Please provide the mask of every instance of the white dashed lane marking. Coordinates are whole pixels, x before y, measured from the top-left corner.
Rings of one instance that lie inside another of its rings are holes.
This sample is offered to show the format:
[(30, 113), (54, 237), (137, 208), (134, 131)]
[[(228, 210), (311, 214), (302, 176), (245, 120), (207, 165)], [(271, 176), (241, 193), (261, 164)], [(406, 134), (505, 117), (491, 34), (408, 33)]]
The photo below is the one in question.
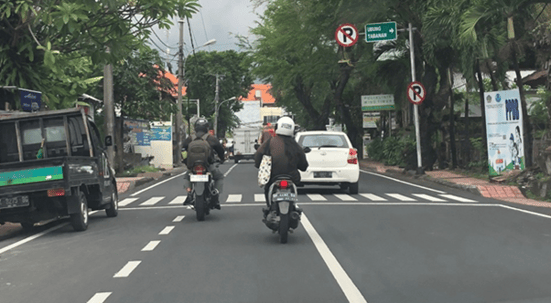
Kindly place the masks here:
[(477, 202), (477, 201), (461, 197), (449, 194), (441, 194), (440, 196), (444, 197), (445, 198), (461, 202), (467, 202), (471, 203), (473, 202)]
[(408, 201), (413, 202), (411, 201), (416, 201), (415, 199), (399, 194), (394, 193), (392, 194), (385, 194), (395, 199), (402, 201)]
[(307, 194), (307, 196), (310, 200), (315, 201), (327, 201), (327, 199), (321, 195), (319, 194)]
[(140, 251), (153, 251), (161, 241), (151, 241)]
[(183, 215), (182, 216), (178, 216), (171, 222), (180, 222), (186, 217)]
[(257, 202), (266, 202), (265, 195), (263, 194), (254, 194), (254, 201)]
[(141, 262), (142, 261), (129, 261), (122, 269), (113, 276), (113, 278), (124, 278), (129, 276), (137, 267)]
[(171, 205), (183, 205), (183, 203), (185, 200), (187, 196), (178, 196), (176, 197), (175, 197), (172, 201), (167, 204)]
[(118, 206), (121, 207), (126, 206), (139, 199), (137, 198), (127, 198), (121, 201), (119, 201)]
[(86, 303), (102, 303), (113, 293), (109, 292), (99, 292), (101, 293), (97, 293)]
[(360, 194), (362, 196), (372, 201), (387, 201), (387, 199), (383, 198), (373, 194), (362, 194), (364, 193)]
[(242, 198), (242, 195), (240, 194), (230, 194), (227, 199), (226, 202), (227, 203), (237, 203), (241, 202)]
[(415, 196), (422, 199), (434, 202), (446, 202), (446, 200), (436, 197), (424, 194), (412, 194)]
[(343, 201), (356, 201), (358, 200), (353, 197), (349, 195), (345, 194), (334, 194), (334, 196)]
[(169, 226), (165, 227), (160, 233), (159, 231), (159, 235), (168, 235), (174, 228), (174, 226)]
[(160, 201), (164, 199), (164, 197), (153, 197), (148, 200), (147, 201), (140, 204), (142, 206), (151, 206), (156, 204)]

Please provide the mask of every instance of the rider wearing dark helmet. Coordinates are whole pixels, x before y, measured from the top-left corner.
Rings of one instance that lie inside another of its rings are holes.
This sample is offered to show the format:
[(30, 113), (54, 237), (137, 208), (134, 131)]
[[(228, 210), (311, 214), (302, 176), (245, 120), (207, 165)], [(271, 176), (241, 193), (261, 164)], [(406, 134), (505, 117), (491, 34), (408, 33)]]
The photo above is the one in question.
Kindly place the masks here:
[[(208, 171), (212, 174), (218, 194), (213, 197), (213, 204), (215, 204), (215, 208), (220, 209), (219, 196), (223, 189), (223, 183), (224, 175), (214, 164), (214, 153), (215, 151), (218, 156), (222, 164), (224, 161), (225, 152), (223, 147), (215, 136), (208, 134), (209, 130), (209, 121), (203, 118), (199, 118), (195, 123), (195, 134), (185, 139), (182, 144), (182, 148), (188, 149), (188, 145), (196, 138), (201, 138), (207, 135), (206, 140), (214, 151), (211, 151), (211, 155), (209, 158), (209, 164)], [(184, 176), (184, 187), (187, 191), (188, 195), (183, 205), (190, 205), (191, 201), (191, 185), (188, 172)]]

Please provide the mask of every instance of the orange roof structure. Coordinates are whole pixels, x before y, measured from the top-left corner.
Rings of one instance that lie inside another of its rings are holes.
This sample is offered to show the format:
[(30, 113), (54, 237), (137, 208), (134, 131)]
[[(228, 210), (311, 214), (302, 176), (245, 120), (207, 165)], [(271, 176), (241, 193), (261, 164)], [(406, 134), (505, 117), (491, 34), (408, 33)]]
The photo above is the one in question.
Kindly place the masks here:
[[(163, 76), (171, 81), (171, 82), (174, 86), (174, 89), (171, 89), (170, 92), (173, 97), (178, 97), (178, 78), (174, 75), (171, 73), (165, 70)], [(186, 88), (188, 88), (184, 86), (182, 90), (182, 95), (183, 97), (186, 93)]]
[(252, 88), (246, 98), (240, 99), (243, 101), (255, 101), (261, 100), (263, 105), (264, 104), (273, 104), (275, 103), (275, 99), (269, 92), (272, 86), (269, 84), (252, 84)]

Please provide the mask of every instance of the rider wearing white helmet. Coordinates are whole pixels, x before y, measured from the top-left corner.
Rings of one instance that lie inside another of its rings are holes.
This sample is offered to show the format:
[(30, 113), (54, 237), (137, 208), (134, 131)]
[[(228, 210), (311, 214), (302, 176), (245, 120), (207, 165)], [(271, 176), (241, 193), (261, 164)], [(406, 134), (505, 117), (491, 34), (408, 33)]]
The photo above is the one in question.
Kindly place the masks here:
[(282, 117), (277, 122), (275, 129), (276, 136), (269, 139), (258, 148), (255, 154), (255, 167), (259, 168), (263, 155), (271, 155), (272, 159), (272, 164), (270, 180), (265, 186), (266, 201), (268, 201), (268, 191), (270, 186), (273, 182), (274, 177), (281, 175), (289, 175), (295, 184), (300, 181), (300, 174), (297, 170), (305, 171), (308, 166), (306, 156), (303, 150), (294, 138), (294, 131), (295, 125), (293, 120), (289, 117)]

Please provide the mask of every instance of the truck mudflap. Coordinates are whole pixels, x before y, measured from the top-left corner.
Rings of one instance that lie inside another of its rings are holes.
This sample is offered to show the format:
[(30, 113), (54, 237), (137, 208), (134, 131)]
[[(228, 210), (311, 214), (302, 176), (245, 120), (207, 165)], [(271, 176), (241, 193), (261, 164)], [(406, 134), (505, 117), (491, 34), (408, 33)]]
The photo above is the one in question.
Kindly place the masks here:
[(52, 166), (50, 167), (44, 167), (10, 171), (4, 172), (0, 172), (0, 187), (5, 187), (9, 186), (44, 182), (58, 180), (62, 180), (64, 176), (63, 173), (63, 166)]
[(66, 194), (67, 214), (69, 215), (77, 213), (80, 213), (80, 209), (79, 192), (80, 190), (77, 188), (72, 188), (70, 192), (70, 195)]

